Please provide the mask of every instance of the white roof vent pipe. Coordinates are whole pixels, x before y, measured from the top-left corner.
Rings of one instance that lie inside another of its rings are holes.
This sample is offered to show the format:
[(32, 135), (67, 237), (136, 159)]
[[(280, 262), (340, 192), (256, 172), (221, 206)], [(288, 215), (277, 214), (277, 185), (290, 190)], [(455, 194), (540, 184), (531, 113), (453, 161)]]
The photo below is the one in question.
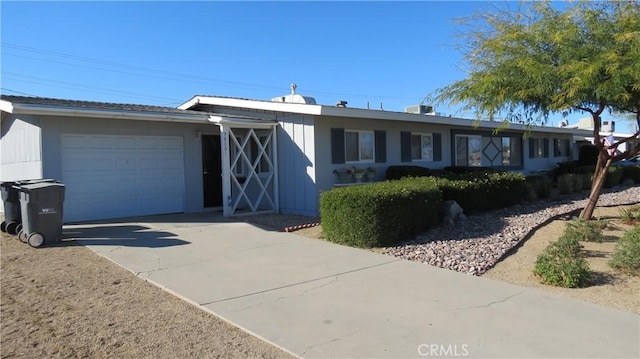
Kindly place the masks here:
[(297, 85), (293, 82), (290, 86), (291, 90), (291, 94), (285, 96), (281, 96), (270, 99), (273, 102), (297, 103), (304, 104), (310, 104), (315, 105), (316, 103), (315, 99), (312, 97), (296, 94)]

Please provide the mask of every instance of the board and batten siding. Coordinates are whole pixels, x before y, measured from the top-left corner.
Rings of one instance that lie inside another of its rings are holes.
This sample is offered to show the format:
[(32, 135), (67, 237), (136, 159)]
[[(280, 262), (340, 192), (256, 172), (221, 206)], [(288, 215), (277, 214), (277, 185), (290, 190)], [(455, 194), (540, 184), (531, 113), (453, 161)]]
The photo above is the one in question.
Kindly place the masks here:
[(283, 117), (278, 120), (280, 125), (277, 130), (278, 142), (278, 173), (280, 200), (280, 212), (285, 213), (292, 213), (316, 216), (317, 212), (318, 201), (316, 191), (316, 151), (323, 152), (323, 145), (315, 142), (315, 136), (314, 119), (310, 116), (296, 116), (292, 117)]
[(211, 124), (172, 123), (157, 121), (140, 121), (116, 119), (46, 116), (40, 116), (43, 127), (42, 145), (43, 149), (43, 171), (46, 178), (62, 179), (62, 138), (66, 135), (94, 135), (99, 134), (105, 136), (177, 136), (182, 138), (183, 148), (184, 188), (176, 188), (177, 191), (184, 191), (184, 212), (200, 212), (204, 210), (203, 202), (202, 169), (202, 153), (201, 140), (197, 133), (206, 134), (219, 134), (218, 126)]
[(43, 177), (42, 149), (40, 120), (38, 116), (32, 115), (15, 115), (11, 114), (2, 119), (2, 123), (0, 147), (0, 181), (8, 181), (28, 179), (38, 179)]

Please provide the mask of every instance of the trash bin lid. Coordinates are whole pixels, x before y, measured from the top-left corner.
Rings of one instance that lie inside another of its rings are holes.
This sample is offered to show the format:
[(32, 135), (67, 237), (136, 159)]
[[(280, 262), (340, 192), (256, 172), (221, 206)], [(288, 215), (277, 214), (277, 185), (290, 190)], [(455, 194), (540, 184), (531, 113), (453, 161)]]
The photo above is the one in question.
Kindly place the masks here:
[(60, 189), (64, 189), (65, 185), (61, 183), (49, 182), (37, 182), (39, 183), (34, 183), (21, 186), (20, 189), (23, 192), (27, 192), (36, 191), (44, 189), (48, 189), (56, 187)]

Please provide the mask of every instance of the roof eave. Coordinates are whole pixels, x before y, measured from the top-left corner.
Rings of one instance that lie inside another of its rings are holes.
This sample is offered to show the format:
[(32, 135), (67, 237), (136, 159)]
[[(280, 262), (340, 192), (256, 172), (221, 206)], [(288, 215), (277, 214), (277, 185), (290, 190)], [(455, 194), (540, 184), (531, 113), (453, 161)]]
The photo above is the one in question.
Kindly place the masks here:
[[(99, 109), (92, 109), (82, 108), (23, 104), (15, 103), (11, 104), (11, 111), (6, 111), (7, 112), (19, 114), (44, 115), (103, 118), (120, 119), (140, 120), (200, 123), (207, 122), (207, 113), (197, 114), (183, 114), (171, 113), (151, 112)], [(4, 107), (1, 109), (5, 111)]]
[(263, 101), (243, 99), (208, 96), (195, 96), (195, 97), (176, 108), (186, 110), (198, 105), (203, 105), (226, 106), (268, 111), (296, 113), (310, 115), (320, 115), (322, 106), (309, 104), (282, 102)]

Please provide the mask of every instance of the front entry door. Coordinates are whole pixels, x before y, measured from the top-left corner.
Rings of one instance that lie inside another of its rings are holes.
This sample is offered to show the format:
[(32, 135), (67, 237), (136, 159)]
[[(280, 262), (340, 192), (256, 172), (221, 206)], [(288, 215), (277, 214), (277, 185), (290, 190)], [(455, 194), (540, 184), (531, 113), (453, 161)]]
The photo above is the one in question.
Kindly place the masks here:
[(222, 180), (221, 157), (221, 150), (220, 135), (201, 135), (202, 151), (203, 186), (203, 199), (205, 208), (216, 207), (221, 207), (223, 203), (222, 200)]

